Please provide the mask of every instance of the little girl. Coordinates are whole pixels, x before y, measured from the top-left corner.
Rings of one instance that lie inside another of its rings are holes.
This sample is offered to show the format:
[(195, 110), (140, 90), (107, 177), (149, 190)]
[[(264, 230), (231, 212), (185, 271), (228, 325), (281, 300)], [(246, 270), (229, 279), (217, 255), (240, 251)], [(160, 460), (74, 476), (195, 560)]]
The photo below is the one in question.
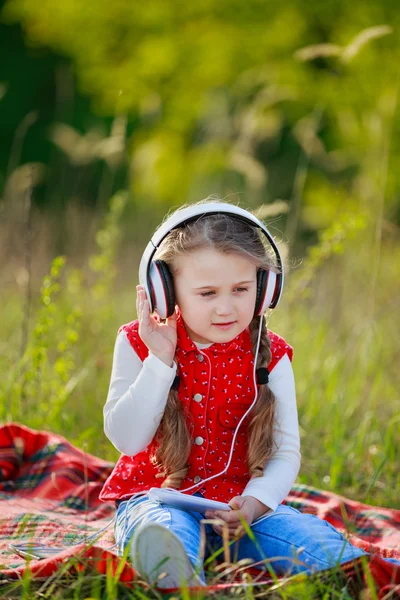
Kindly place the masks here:
[[(208, 201), (176, 211), (157, 231), (142, 258), (137, 296), (138, 320), (121, 327), (116, 342), (110, 388), (104, 411), (105, 434), (122, 455), (100, 494), (101, 499), (117, 501), (115, 536), (122, 552), (128, 545), (133, 565), (142, 577), (162, 588), (204, 584), (203, 560), (223, 546), (223, 536), (229, 536), (235, 560), (248, 559), (260, 565), (268, 563), (278, 575), (318, 571), (350, 560), (366, 553), (352, 545), (327, 522), (282, 504), (298, 474), (300, 464), (299, 433), (292, 365), (292, 348), (278, 335), (267, 330), (264, 312), (278, 303), (284, 278), (278, 250), (264, 225), (253, 214), (230, 204)], [(176, 509), (149, 499), (148, 492), (151, 487), (168, 487), (227, 503), (234, 509), (202, 513)], [(209, 517), (218, 519), (211, 524), (202, 522)], [(203, 530), (207, 544), (201, 543)]]

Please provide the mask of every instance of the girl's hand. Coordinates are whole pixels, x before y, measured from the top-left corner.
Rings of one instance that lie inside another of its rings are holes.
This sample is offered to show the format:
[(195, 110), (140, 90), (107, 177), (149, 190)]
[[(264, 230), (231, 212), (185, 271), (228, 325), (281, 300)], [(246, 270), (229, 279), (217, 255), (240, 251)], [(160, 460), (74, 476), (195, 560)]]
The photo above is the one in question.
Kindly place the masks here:
[(216, 524), (212, 527), (219, 535), (223, 536), (223, 530), (228, 527), (229, 539), (238, 538), (242, 537), (246, 532), (242, 522), (244, 521), (250, 526), (252, 522), (267, 511), (268, 507), (252, 496), (235, 496), (229, 503), (234, 510), (230, 511), (207, 511), (204, 515), (208, 518), (220, 518), (225, 524)]
[(155, 317), (150, 314), (150, 306), (143, 286), (137, 285), (137, 298), (136, 305), (139, 324), (139, 336), (151, 352), (171, 368), (175, 354), (177, 340), (177, 333), (176, 312), (163, 323), (160, 323)]

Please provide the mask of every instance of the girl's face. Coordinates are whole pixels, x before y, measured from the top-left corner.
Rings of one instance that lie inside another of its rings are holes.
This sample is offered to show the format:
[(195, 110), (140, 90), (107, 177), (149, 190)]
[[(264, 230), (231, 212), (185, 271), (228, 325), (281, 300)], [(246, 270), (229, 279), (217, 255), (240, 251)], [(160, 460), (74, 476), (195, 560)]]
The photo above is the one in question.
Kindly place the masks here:
[(189, 335), (193, 341), (201, 343), (220, 343), (229, 342), (247, 328), (254, 315), (256, 296), (256, 281), (257, 269), (255, 265), (244, 257), (238, 254), (224, 254), (210, 248), (204, 248), (179, 257), (174, 261), (174, 282), (177, 302)]

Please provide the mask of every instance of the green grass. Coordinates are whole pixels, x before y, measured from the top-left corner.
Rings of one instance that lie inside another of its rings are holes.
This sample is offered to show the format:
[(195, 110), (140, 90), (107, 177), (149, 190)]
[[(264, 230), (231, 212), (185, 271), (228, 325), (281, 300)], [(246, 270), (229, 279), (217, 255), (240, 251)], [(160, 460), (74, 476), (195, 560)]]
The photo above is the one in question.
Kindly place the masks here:
[[(285, 337), (295, 350), (294, 361), (303, 459), (298, 481), (338, 493), (362, 502), (389, 507), (398, 507), (400, 481), (398, 476), (400, 419), (398, 405), (400, 344), (398, 333), (400, 243), (382, 246), (378, 257), (370, 247), (368, 229), (348, 231), (343, 223), (336, 224), (330, 239), (329, 231), (296, 268), (289, 270), (282, 304), (270, 320), (270, 328)], [(128, 283), (117, 276), (116, 255), (119, 234), (116, 226), (122, 208), (114, 205), (99, 241), (98, 250), (78, 272), (59, 261), (54, 264), (41, 292), (34, 293), (31, 301), (29, 327), (24, 333), (25, 292), (10, 284), (2, 287), (0, 301), (2, 317), (0, 328), (0, 416), (2, 420), (21, 422), (29, 426), (42, 428), (45, 414), (50, 428), (85, 450), (109, 460), (117, 460), (118, 454), (103, 434), (102, 409), (108, 389), (114, 341), (119, 325), (135, 318), (135, 275)], [(34, 583), (27, 575), (22, 582), (11, 584), (4, 582), (0, 589), (0, 596), (12, 598), (159, 598), (155, 592), (127, 588), (113, 578), (85, 573), (72, 577), (61, 572), (49, 580)], [(269, 594), (271, 598), (351, 598), (342, 581), (333, 577), (328, 580), (307, 580), (290, 584)], [(240, 592), (241, 599), (260, 596), (260, 591), (249, 587)], [(26, 347), (21, 347), (24, 334), (28, 334)], [(338, 248), (337, 230), (343, 234)]]
[[(65, 564), (56, 574), (47, 578), (32, 580), (28, 572), (20, 581), (14, 582), (0, 581), (0, 597), (11, 600), (18, 599), (44, 598), (55, 599), (80, 599), (129, 600), (160, 599), (165, 597), (186, 599), (193, 598), (200, 600), (209, 597), (209, 593), (199, 590), (192, 592), (183, 588), (179, 594), (162, 595), (142, 582), (138, 581), (129, 586), (119, 582), (117, 577), (110, 574), (100, 575), (85, 571), (72, 574), (67, 572), (69, 564)], [(273, 583), (265, 587), (259, 585), (249, 575), (243, 574), (239, 585), (225, 589), (215, 590), (212, 596), (217, 600), (237, 597), (248, 600), (267, 596), (272, 600), (308, 600), (312, 598), (349, 600), (354, 598), (363, 587), (362, 567), (350, 585), (341, 571), (332, 569), (329, 573), (321, 573), (310, 577), (299, 575)], [(217, 570), (213, 573), (209, 573), (208, 581), (210, 585), (225, 584), (233, 581), (232, 567)], [(375, 598), (373, 587), (371, 583), (371, 598)]]

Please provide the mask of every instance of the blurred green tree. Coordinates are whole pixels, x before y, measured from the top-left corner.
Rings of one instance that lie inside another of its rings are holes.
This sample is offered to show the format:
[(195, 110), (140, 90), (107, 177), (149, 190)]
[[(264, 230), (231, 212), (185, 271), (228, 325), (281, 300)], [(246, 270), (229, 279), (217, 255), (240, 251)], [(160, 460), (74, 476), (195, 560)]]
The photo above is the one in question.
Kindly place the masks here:
[(6, 23), (20, 22), (31, 44), (47, 46), (75, 62), (82, 92), (93, 96), (95, 110), (104, 115), (127, 114), (136, 124), (130, 140), (132, 187), (136, 196), (165, 206), (213, 192), (223, 195), (245, 191), (247, 201), (253, 205), (280, 197), (294, 202), (289, 232), (295, 233), (300, 199), (314, 208), (304, 212), (305, 225), (311, 229), (327, 224), (343, 203), (373, 207), (383, 188), (387, 197), (386, 210), (392, 220), (400, 218), (397, 164), (400, 158), (399, 121), (394, 119), (398, 93), (399, 12), (390, 0), (348, 3), (343, 0), (273, 3), (262, 0), (199, 0), (195, 4), (172, 0), (153, 0), (143, 3), (121, 0), (82, 5), (78, 0), (53, 1), (15, 0), (7, 2), (1, 16)]

